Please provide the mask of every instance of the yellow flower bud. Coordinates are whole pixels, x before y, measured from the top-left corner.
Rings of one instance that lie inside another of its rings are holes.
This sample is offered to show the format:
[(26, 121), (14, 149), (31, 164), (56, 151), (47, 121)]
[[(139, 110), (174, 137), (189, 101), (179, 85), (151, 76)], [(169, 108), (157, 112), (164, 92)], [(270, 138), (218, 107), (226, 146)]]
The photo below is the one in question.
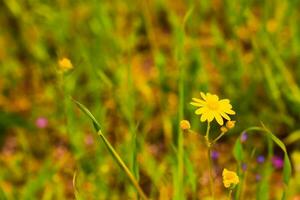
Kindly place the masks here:
[(228, 188), (233, 187), (239, 183), (239, 178), (235, 172), (227, 170), (225, 167), (222, 174), (223, 178), (223, 183), (225, 188)]
[(64, 72), (65, 72), (73, 68), (73, 66), (71, 62), (68, 58), (64, 58), (60, 59), (58, 63), (59, 65), (59, 69), (63, 71)]
[(226, 122), (226, 126), (229, 130), (230, 129), (234, 128), (235, 124), (236, 121), (228, 121)]
[(186, 131), (190, 129), (191, 127), (191, 126), (188, 120), (181, 120), (180, 123), (180, 128), (184, 131)]
[(220, 129), (222, 133), (224, 133), (228, 131), (228, 129), (224, 126), (223, 125)]

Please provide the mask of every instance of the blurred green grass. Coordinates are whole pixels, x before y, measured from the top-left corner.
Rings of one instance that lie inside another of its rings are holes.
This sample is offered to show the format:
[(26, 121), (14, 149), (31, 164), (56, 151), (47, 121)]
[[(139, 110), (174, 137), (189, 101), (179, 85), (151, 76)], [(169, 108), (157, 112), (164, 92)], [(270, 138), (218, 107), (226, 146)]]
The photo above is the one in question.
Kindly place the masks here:
[[(197, 199), (208, 195), (205, 168), (200, 161), (206, 156), (201, 152), (203, 147), (196, 135), (183, 135), (183, 141), (179, 140), (178, 121), (183, 118), (191, 120), (192, 128), (201, 132), (206, 129), (193, 114), (193, 108), (188, 105), (191, 98), (199, 96), (199, 91), (207, 91), (218, 94), (222, 98), (229, 98), (236, 113), (236, 126), (217, 148), (221, 155), (216, 166), (230, 165), (235, 166), (231, 153), (233, 144), (239, 133), (247, 127), (260, 125), (261, 121), (282, 139), (289, 137), (298, 138), (300, 126), (300, 61), (299, 0), (281, 1), (236, 1), (205, 0), (197, 2), (191, 1), (105, 1), (76, 1), (58, 0), (54, 1), (4, 0), (0, 2), (0, 142), (1, 146), (0, 169), (0, 197), (10, 199), (74, 199), (74, 191), (72, 183), (73, 175), (77, 172), (77, 186), (84, 199), (133, 199), (137, 196), (125, 176), (115, 165), (94, 133), (88, 121), (73, 104), (69, 97), (77, 99), (89, 108), (103, 127), (103, 131), (134, 172), (145, 192), (155, 199), (169, 199), (174, 194), (173, 181), (178, 184), (189, 199)], [(294, 161), (294, 176), (289, 191), (289, 198), (299, 195), (299, 139), (288, 143), (288, 150)], [(58, 73), (58, 60), (67, 56), (72, 62), (75, 69), (63, 75)], [(281, 188), (279, 171), (275, 171), (270, 189)], [(42, 117), (49, 121), (45, 128), (36, 128), (36, 120)], [(258, 144), (259, 153), (263, 154), (268, 151), (253, 138), (254, 144)], [(219, 178), (217, 193), (221, 198), (224, 194)], [(174, 149), (183, 142), (184, 152), (179, 153)], [(191, 7), (193, 11), (184, 23), (184, 17)], [(247, 193), (252, 194), (257, 188), (249, 186)], [(176, 168), (178, 160), (183, 165), (185, 169)], [(255, 184), (255, 179), (248, 182)], [(281, 195), (276, 193), (274, 199)]]

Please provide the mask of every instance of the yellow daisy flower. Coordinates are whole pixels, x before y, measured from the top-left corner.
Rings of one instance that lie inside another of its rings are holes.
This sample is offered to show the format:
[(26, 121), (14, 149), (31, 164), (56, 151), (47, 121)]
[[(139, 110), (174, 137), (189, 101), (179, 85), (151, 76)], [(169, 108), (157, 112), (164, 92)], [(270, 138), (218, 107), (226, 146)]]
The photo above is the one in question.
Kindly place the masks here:
[(225, 188), (229, 188), (234, 186), (238, 184), (239, 182), (239, 178), (235, 172), (227, 170), (225, 167), (222, 174), (223, 178), (223, 183)]
[(208, 93), (205, 94), (201, 92), (200, 94), (201, 94), (202, 99), (194, 98), (192, 100), (191, 105), (199, 107), (195, 112), (196, 115), (201, 115), (200, 119), (202, 122), (206, 121), (211, 122), (214, 118), (221, 126), (224, 123), (223, 118), (227, 120), (231, 120), (228, 114), (230, 115), (234, 115), (235, 113), (232, 109), (232, 105), (231, 105), (229, 100), (227, 99), (223, 99), (219, 100), (219, 97), (216, 95)]

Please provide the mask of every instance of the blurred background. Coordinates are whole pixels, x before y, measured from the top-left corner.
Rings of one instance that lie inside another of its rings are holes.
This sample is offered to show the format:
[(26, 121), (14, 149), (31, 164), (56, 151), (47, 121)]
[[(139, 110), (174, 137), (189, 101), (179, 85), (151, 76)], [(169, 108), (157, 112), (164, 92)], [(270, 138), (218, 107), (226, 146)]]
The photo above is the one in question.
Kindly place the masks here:
[[(235, 112), (236, 127), (225, 136), (215, 148), (213, 156), (216, 176), (216, 194), (221, 198), (227, 194), (222, 186), (221, 173), (224, 166), (235, 170), (236, 163), (232, 155), (232, 146), (243, 130), (251, 126), (260, 126), (261, 121), (286, 144), (293, 163), (293, 178), (288, 191), (290, 199), (300, 199), (300, 154), (299, 150), (300, 128), (300, 19), (300, 0), (275, 0), (271, 1), (249, 0), (234, 1), (226, 0), (207, 0), (195, 1), (173, 0), (113, 1), (105, 0), (77, 1), (61, 0), (45, 1), (23, 0), (0, 0), (0, 9), (0, 195), (1, 199), (75, 199), (73, 178), (76, 171), (76, 186), (83, 199), (136, 199), (135, 190), (111, 157), (93, 129), (92, 124), (76, 107), (71, 99), (76, 99), (88, 107), (100, 123), (104, 133), (126, 162), (132, 167), (134, 147), (137, 151), (138, 168), (135, 172), (145, 193), (155, 199), (171, 199), (174, 193), (173, 183), (179, 120), (179, 82), (183, 80), (183, 118), (191, 121), (192, 129), (202, 134), (207, 126), (193, 113), (194, 109), (189, 103), (192, 97), (200, 97), (200, 91), (215, 93), (221, 98), (229, 98)], [(185, 192), (187, 199), (198, 199), (209, 195), (207, 166), (202, 161), (205, 157), (205, 147), (197, 134), (184, 134), (185, 160)], [(248, 136), (244, 142), (248, 149), (255, 147), (255, 156), (249, 156), (249, 172), (245, 196), (254, 199), (261, 179), (260, 168), (265, 165), (266, 143), (259, 135)], [(282, 163), (282, 152), (274, 147), (273, 170), (270, 189), (274, 189), (270, 199), (277, 199), (282, 187), (281, 173)], [(72, 62), (73, 68), (63, 73), (59, 68), (58, 60), (68, 58)], [(215, 123), (213, 129), (216, 133), (219, 127)]]

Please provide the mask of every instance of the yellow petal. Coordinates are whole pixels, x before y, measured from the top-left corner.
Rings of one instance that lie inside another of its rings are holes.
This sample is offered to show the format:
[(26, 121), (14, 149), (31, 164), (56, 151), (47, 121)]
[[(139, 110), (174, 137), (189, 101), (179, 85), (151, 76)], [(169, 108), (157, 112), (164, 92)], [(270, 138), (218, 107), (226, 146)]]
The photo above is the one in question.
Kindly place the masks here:
[(201, 122), (203, 122), (207, 120), (207, 116), (204, 114), (203, 114), (200, 119)]
[(215, 113), (215, 115), (214, 115), (217, 122), (222, 126), (223, 124), (223, 119), (219, 113)]
[(229, 100), (227, 99), (223, 99), (219, 101), (221, 107), (225, 109), (231, 109), (232, 107), (232, 105), (231, 105)]
[(213, 99), (217, 101), (219, 101), (219, 97), (216, 95), (212, 95)]
[(229, 181), (224, 181), (224, 186), (225, 188), (229, 188), (231, 184)]
[(202, 107), (198, 109), (195, 111), (195, 114), (199, 115), (205, 112), (206, 112), (207, 108), (206, 107)]
[(222, 176), (225, 176), (228, 171), (226, 168), (224, 168), (222, 174)]
[(224, 112), (220, 112), (220, 115), (227, 120), (231, 120), (229, 116), (225, 113)]
[(207, 119), (209, 122), (213, 121), (214, 117), (213, 113), (211, 112), (207, 112)]
[(200, 92), (201, 97), (205, 100), (206, 100), (206, 95), (202, 92)]
[(213, 95), (209, 93), (207, 93), (206, 98), (207, 101), (214, 101), (215, 102), (219, 100), (218, 96), (217, 95)]
[(202, 100), (197, 98), (192, 98), (192, 100), (198, 103), (205, 105), (205, 101)]
[(224, 112), (228, 114), (234, 115), (235, 113), (236, 112), (230, 109), (226, 109)]
[(199, 107), (202, 107), (203, 105), (199, 103), (194, 102), (190, 102), (191, 105)]
[(230, 100), (228, 99), (221, 99), (219, 102), (223, 104), (230, 104)]

